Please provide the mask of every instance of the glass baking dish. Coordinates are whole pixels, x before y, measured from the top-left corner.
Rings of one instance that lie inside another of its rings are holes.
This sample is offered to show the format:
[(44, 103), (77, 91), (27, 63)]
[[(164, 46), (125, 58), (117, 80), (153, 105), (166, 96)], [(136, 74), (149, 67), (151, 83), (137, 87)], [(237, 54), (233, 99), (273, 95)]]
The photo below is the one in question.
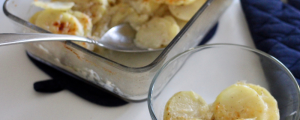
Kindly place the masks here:
[[(171, 58), (180, 53), (196, 46), (200, 43), (202, 39), (209, 29), (215, 25), (219, 17), (232, 2), (234, 0), (208, 0), (197, 12), (193, 17), (182, 29), (178, 34), (163, 51), (159, 51), (146, 53), (125, 53), (113, 51), (102, 48), (98, 48), (94, 51), (90, 51), (80, 46), (69, 41), (63, 42), (37, 42), (24, 44), (25, 48), (29, 55), (42, 62), (53, 67), (73, 75), (77, 76), (92, 84), (104, 89), (112, 93), (129, 102), (137, 102), (146, 100), (149, 86), (155, 74), (162, 65)], [(48, 32), (28, 22), (29, 18), (35, 13), (41, 9), (33, 6), (32, 3), (35, 0), (6, 0), (3, 6), (3, 10), (5, 14), (14, 23), (14, 30), (18, 33), (45, 33)], [(171, 73), (177, 71), (175, 69), (170, 71)], [(177, 64), (179, 66), (184, 62), (181, 62)]]

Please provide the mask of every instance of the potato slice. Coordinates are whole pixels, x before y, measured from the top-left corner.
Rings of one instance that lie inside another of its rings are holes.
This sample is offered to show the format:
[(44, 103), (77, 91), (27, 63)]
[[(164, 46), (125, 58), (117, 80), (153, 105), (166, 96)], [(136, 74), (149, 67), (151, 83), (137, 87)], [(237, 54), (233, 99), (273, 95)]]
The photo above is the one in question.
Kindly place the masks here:
[(29, 20), (30, 23), (35, 24), (35, 22), (37, 18), (40, 14), (42, 11), (39, 11), (35, 13)]
[(94, 25), (93, 32), (93, 36), (100, 38), (111, 28), (120, 24), (124, 23), (128, 23), (136, 30), (138, 30), (141, 25), (148, 21), (149, 17), (148, 15), (144, 14), (138, 14), (129, 4), (123, 3), (119, 3), (119, 4), (112, 7), (105, 13), (103, 18), (98, 22)]
[(68, 13), (69, 13), (76, 17), (83, 27), (84, 32), (84, 36), (91, 36), (92, 26), (93, 26), (92, 23), (91, 18), (87, 15), (81, 12), (77, 11), (68, 11)]
[(136, 37), (134, 41), (137, 46), (144, 48), (162, 48), (168, 45), (173, 38), (179, 33), (180, 29), (176, 22), (172, 16), (167, 16), (163, 17), (154, 17), (148, 22), (142, 25), (137, 32)]
[(260, 97), (264, 100), (266, 105), (268, 106), (267, 111), (265, 114), (266, 118), (266, 119), (273, 120), (279, 120), (280, 116), (279, 115), (279, 111), (277, 102), (273, 96), (264, 88), (257, 85), (249, 84), (245, 84), (249, 87), (256, 91)]
[(192, 91), (181, 91), (172, 96), (167, 103), (165, 107), (164, 116), (164, 120), (210, 120), (212, 115), (208, 104), (203, 100), (201, 96)]
[(117, 5), (113, 7), (112, 7), (108, 13), (109, 14), (113, 17), (112, 18), (110, 23), (110, 27), (113, 27), (122, 23), (124, 23), (126, 18), (131, 14), (135, 12), (133, 8), (128, 4), (122, 3), (121, 3)]
[(149, 17), (148, 15), (144, 14), (139, 14), (128, 4), (125, 3), (121, 3), (117, 5), (113, 7), (112, 7), (108, 13), (111, 17), (110, 25), (108, 26), (113, 27), (120, 24), (125, 23), (129, 23), (134, 29), (138, 30), (141, 25), (148, 21)]
[(168, 15), (172, 15), (169, 10), (168, 5), (164, 4), (160, 5), (160, 6), (155, 12), (154, 10), (153, 16), (162, 17)]
[(94, 24), (100, 20), (105, 12), (106, 12), (108, 5), (108, 1), (106, 0), (51, 0), (53, 1), (70, 2), (74, 2), (75, 4), (73, 8), (72, 6), (72, 10), (77, 11), (78, 11), (82, 12), (89, 16), (92, 20), (93, 25)]
[(125, 20), (125, 22), (128, 22), (132, 27), (133, 28), (137, 31), (140, 29), (141, 25), (142, 25), (148, 21), (149, 20), (149, 16), (145, 14), (140, 15), (136, 13), (133, 13), (129, 15), (128, 16)]
[(186, 25), (188, 21), (181, 20), (176, 18), (177, 19), (175, 19), (177, 23), (181, 30), (185, 25)]
[[(86, 19), (84, 15), (80, 13), (76, 12), (67, 12), (54, 10), (48, 9), (41, 12), (36, 19), (36, 20), (35, 24), (40, 27), (53, 33), (58, 34), (68, 34), (72, 35), (85, 36), (85, 32), (86, 32), (90, 31), (86, 29), (85, 30), (83, 26), (90, 26), (86, 24), (90, 24), (91, 23), (86, 23), (83, 25), (80, 23), (84, 23), (83, 20), (78, 20), (77, 17), (83, 19), (81, 18), (85, 18)], [(87, 49), (92, 50), (94, 49), (94, 46), (95, 45), (82, 42), (73, 42)], [(92, 29), (90, 28), (89, 28), (87, 29)]]
[(176, 6), (183, 5), (188, 5), (193, 3), (194, 4), (193, 2), (197, 1), (195, 0), (152, 0), (158, 3), (164, 3), (170, 5), (178, 5)]
[[(216, 120), (226, 120), (245, 119), (266, 120), (270, 120), (273, 118), (272, 120), (278, 120), (280, 119), (276, 117), (271, 117), (274, 115), (278, 115), (268, 111), (270, 110), (267, 109), (272, 109), (272, 111), (276, 111), (277, 110), (273, 106), (269, 106), (268, 102), (271, 101), (272, 105), (276, 100), (269, 97), (265, 98), (255, 90), (252, 88), (258, 89), (259, 91), (262, 90), (265, 92), (268, 92), (263, 90), (263, 88), (257, 86), (251, 85), (253, 88), (248, 85), (243, 83), (239, 83), (231, 86), (227, 88), (219, 94), (216, 100), (213, 104), (212, 109), (213, 107), (213, 114), (214, 112), (213, 118)], [(268, 100), (270, 101), (266, 101), (266, 99)]]
[(172, 14), (177, 18), (185, 21), (189, 21), (193, 16), (201, 7), (206, 1), (207, 0), (196, 0), (193, 4), (187, 5), (178, 6), (174, 5), (169, 5), (169, 9)]
[(160, 6), (160, 4), (156, 2), (149, 0), (123, 0), (122, 2), (129, 4), (132, 8), (134, 8), (137, 13), (140, 14), (144, 14), (153, 15), (154, 11), (156, 11)]
[(75, 5), (74, 2), (55, 2), (39, 1), (34, 1), (33, 3), (34, 5), (42, 8), (45, 9), (61, 10), (65, 10), (63, 11), (69, 10)]
[(61, 11), (53, 10), (44, 10), (44, 11), (40, 13), (40, 14), (37, 18), (35, 24), (40, 27), (53, 33), (60, 34), (68, 34), (73, 35), (84, 36), (84, 32), (83, 27), (77, 18), (69, 13)]

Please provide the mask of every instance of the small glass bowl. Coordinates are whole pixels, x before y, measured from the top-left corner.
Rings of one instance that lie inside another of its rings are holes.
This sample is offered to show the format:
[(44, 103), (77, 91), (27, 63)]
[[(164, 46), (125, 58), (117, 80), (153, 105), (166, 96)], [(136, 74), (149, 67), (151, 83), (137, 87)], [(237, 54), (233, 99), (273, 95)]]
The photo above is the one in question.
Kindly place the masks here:
[(299, 120), (300, 116), (299, 110), (300, 106), (299, 102), (300, 98), (299, 87), (295, 79), (289, 70), (279, 61), (275, 58), (261, 51), (242, 46), (229, 44), (215, 44), (213, 45), (206, 45), (195, 48), (182, 53), (174, 57), (164, 64), (155, 76), (150, 87), (148, 97), (148, 106), (150, 114), (153, 120), (162, 120), (165, 105), (170, 98), (176, 93), (180, 91), (189, 91), (191, 90), (202, 96), (205, 101), (209, 104), (213, 103), (220, 92), (231, 85), (239, 81), (243, 81), (261, 86), (267, 89), (274, 97), (277, 100), (280, 113), (280, 120)]

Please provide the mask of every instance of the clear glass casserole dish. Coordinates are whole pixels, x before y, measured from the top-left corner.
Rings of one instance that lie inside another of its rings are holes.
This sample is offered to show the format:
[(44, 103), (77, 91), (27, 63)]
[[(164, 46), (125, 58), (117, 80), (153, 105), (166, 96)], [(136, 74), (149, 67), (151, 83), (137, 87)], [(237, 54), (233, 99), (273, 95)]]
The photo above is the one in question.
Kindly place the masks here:
[[(106, 90), (129, 102), (134, 102), (143, 101), (147, 99), (148, 88), (155, 74), (165, 61), (184, 51), (197, 46), (201, 41), (204, 36), (213, 25), (215, 25), (219, 17), (232, 2), (234, 0), (207, 0), (205, 4), (201, 7), (193, 17), (182, 29), (166, 48), (162, 51), (143, 53), (125, 53), (113, 51), (106, 49), (99, 48), (94, 51), (90, 51), (78, 45), (68, 41), (66, 42), (39, 42), (24, 44), (25, 48), (29, 55), (42, 62), (49, 65), (81, 78), (90, 83)], [(3, 6), (3, 10), (6, 16), (13, 22), (15, 31), (18, 33), (45, 33), (46, 31), (28, 22), (29, 18), (40, 9), (32, 5), (33, 0), (6, 0)]]

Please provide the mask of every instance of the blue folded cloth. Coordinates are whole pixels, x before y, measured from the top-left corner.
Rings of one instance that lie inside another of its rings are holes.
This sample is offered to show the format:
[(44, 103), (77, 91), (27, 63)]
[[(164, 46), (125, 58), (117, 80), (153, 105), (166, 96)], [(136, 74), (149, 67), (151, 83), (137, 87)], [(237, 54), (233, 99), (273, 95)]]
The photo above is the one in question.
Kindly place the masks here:
[(287, 4), (282, 2), (279, 0), (241, 0), (242, 7), (245, 14), (248, 25), (253, 39), (257, 49), (261, 50), (273, 56), (282, 62), (293, 74), (296, 78), (299, 85), (300, 81), (300, 0), (289, 0)]

